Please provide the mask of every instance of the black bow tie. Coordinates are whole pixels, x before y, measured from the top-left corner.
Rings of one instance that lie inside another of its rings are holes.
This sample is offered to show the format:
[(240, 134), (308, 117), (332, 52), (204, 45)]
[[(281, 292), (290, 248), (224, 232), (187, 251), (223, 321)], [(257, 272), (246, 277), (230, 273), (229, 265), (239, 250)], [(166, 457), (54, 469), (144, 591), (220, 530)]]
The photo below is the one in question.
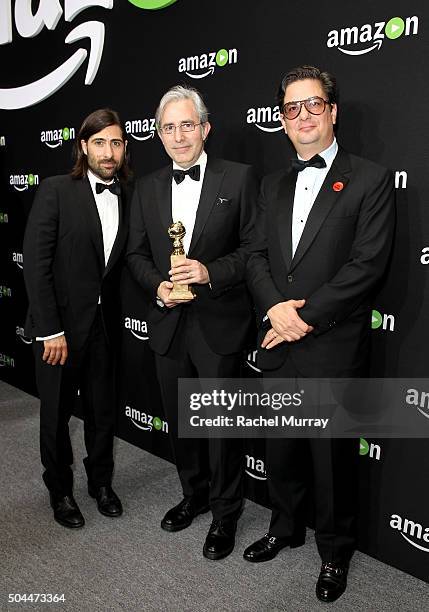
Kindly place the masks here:
[(180, 184), (184, 180), (186, 175), (189, 175), (190, 178), (196, 181), (200, 180), (200, 165), (195, 165), (186, 170), (177, 169), (173, 169), (173, 177), (176, 183), (176, 184)]
[(120, 183), (116, 181), (114, 183), (108, 184), (97, 182), (96, 185), (96, 194), (101, 194), (105, 189), (109, 190), (112, 194), (119, 196), (121, 192)]
[(311, 167), (322, 168), (326, 167), (326, 163), (324, 159), (319, 155), (317, 154), (310, 159), (306, 161), (300, 160), (296, 158), (291, 160), (291, 164), (293, 169), (299, 172), (306, 168)]

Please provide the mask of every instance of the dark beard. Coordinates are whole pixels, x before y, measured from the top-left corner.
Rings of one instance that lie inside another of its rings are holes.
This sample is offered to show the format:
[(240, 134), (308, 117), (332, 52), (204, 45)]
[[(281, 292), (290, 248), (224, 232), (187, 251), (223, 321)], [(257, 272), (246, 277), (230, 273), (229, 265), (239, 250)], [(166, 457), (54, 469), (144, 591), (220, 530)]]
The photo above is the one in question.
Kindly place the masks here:
[(111, 160), (103, 160), (103, 162), (97, 162), (96, 164), (92, 163), (92, 160), (88, 159), (88, 167), (96, 176), (105, 181), (111, 180), (116, 174), (120, 168), (120, 164), (113, 161), (115, 165), (112, 169), (107, 169), (100, 165), (100, 163), (105, 163)]

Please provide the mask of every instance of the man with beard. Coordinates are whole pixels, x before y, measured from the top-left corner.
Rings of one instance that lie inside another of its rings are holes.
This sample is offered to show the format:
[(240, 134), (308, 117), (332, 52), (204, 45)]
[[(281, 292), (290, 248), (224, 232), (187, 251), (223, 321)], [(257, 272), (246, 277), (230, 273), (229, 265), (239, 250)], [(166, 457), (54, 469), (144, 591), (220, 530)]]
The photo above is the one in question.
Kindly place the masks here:
[(122, 505), (111, 486), (113, 467), (113, 443), (115, 411), (114, 364), (115, 332), (119, 332), (119, 286), (122, 252), (127, 238), (127, 180), (130, 173), (126, 156), (125, 131), (117, 113), (109, 109), (99, 109), (83, 120), (75, 145), (76, 161), (71, 174), (51, 177), (43, 181), (39, 188), (29, 217), (24, 240), (24, 275), (29, 301), (26, 334), (36, 340), (34, 345), (36, 380), (41, 401), (40, 418), (40, 443), (42, 463), (45, 469), (43, 479), (49, 491), (55, 520), (67, 528), (83, 527), (85, 521), (73, 496), (72, 452), (68, 424), (79, 388), (83, 407), (85, 444), (87, 456), (84, 460), (88, 481), (88, 494), (96, 499), (98, 509), (104, 516), (115, 517), (122, 515)]

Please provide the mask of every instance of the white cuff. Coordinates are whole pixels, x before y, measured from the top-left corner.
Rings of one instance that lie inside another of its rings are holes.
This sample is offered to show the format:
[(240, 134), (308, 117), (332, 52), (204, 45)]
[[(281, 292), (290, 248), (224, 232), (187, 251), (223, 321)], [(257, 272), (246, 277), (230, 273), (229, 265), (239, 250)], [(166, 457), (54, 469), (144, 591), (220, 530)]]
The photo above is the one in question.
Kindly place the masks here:
[(43, 341), (53, 339), (64, 335), (64, 331), (48, 336), (44, 337), (36, 337), (36, 341)]

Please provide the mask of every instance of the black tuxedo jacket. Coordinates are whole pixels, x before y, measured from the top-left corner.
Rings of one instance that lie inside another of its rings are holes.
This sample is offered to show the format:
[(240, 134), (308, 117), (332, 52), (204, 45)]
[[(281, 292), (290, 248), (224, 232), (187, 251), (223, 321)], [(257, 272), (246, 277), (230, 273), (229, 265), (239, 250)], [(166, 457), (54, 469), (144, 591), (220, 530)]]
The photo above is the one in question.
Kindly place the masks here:
[(118, 199), (119, 209), (119, 228), (109, 260), (105, 267), (102, 229), (93, 193), (88, 179), (74, 179), (68, 174), (45, 179), (39, 187), (29, 216), (24, 239), (24, 275), (29, 301), (29, 307), (25, 331), (29, 337), (44, 337), (64, 331), (69, 347), (78, 350), (84, 345), (95, 316), (100, 295), (104, 325), (108, 338), (113, 339), (119, 329), (120, 322), (119, 309), (119, 284), (121, 269), (121, 257), (127, 238), (127, 194), (124, 186)]
[(246, 165), (208, 157), (188, 258), (199, 260), (209, 271), (211, 285), (194, 285), (196, 297), (191, 305), (180, 305), (170, 309), (156, 306), (156, 296), (159, 283), (170, 278), (168, 272), (171, 268), (170, 257), (173, 247), (167, 231), (172, 221), (172, 201), (171, 196), (172, 164), (139, 180), (136, 186), (131, 209), (130, 232), (127, 256), (127, 262), (133, 276), (144, 291), (150, 304), (148, 318), (151, 348), (159, 354), (165, 354), (169, 347), (182, 309), (190, 307), (195, 309), (206, 341), (215, 353), (225, 355), (237, 352), (244, 347), (252, 320), (251, 302), (245, 283), (245, 272), (249, 251), (256, 207), (257, 185), (250, 167)]
[[(364, 376), (367, 364), (373, 291), (384, 272), (390, 254), (394, 225), (394, 187), (391, 173), (378, 165), (348, 153), (340, 148), (313, 205), (295, 254), (292, 259), (292, 214), (297, 172), (292, 170), (278, 172), (265, 178), (261, 186), (254, 248), (248, 262), (248, 283), (257, 307), (260, 322), (268, 309), (277, 303), (292, 299), (306, 299), (306, 305), (297, 312), (306, 323), (314, 326), (314, 331), (299, 341), (280, 345), (270, 350), (258, 348), (259, 363), (262, 369), (278, 369), (289, 355), (298, 371), (304, 376), (323, 377)], [(258, 347), (267, 329), (260, 328)]]

